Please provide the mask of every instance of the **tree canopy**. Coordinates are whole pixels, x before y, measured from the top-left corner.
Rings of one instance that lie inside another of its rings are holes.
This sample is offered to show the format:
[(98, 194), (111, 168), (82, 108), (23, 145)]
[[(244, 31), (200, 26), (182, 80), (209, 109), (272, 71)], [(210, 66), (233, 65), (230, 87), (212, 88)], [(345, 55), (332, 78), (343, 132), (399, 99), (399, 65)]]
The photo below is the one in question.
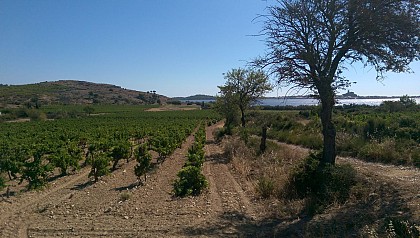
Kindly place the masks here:
[(375, 68), (378, 73), (376, 79), (382, 79), (386, 71), (405, 72), (410, 71), (409, 64), (413, 61), (419, 59), (419, 33), (420, 29), (419, 20), (419, 0), (279, 0), (278, 5), (269, 7), (262, 33), (266, 36), (266, 42), (268, 49), (266, 54), (255, 60), (255, 64), (269, 70), (271, 75), (276, 76), (277, 82), (310, 89), (319, 97), (321, 104), (321, 117), (324, 140), (324, 150), (322, 162), (327, 163), (335, 163), (335, 128), (332, 122), (332, 109), (335, 103), (336, 90), (348, 87), (351, 83), (341, 75), (346, 66), (345, 62), (350, 63), (360, 61)]
[(225, 102), (232, 105), (227, 105), (225, 109), (233, 112), (232, 108), (229, 108), (233, 105), (237, 106), (239, 108), (241, 115), (241, 123), (244, 128), (245, 124), (245, 110), (254, 102), (268, 92), (272, 90), (272, 86), (270, 85), (268, 76), (264, 72), (260, 70), (243, 69), (239, 68), (240, 69), (233, 69), (229, 71), (225, 74), (226, 83), (222, 86), (219, 86), (221, 96)]

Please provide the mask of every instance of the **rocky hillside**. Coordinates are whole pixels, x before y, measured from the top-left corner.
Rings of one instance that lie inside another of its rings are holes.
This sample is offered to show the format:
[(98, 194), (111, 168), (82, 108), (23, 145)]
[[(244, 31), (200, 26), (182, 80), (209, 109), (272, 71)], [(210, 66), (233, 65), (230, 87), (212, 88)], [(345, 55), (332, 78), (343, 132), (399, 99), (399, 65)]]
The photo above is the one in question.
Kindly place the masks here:
[(34, 84), (20, 85), (0, 85), (0, 105), (10, 105), (39, 104), (43, 105), (48, 104), (150, 104), (167, 101), (167, 97), (159, 95), (154, 92), (143, 92), (132, 90), (122, 88), (118, 86), (107, 84), (101, 84), (82, 81), (66, 80), (59, 80), (61, 81), (49, 82), (43, 82)]

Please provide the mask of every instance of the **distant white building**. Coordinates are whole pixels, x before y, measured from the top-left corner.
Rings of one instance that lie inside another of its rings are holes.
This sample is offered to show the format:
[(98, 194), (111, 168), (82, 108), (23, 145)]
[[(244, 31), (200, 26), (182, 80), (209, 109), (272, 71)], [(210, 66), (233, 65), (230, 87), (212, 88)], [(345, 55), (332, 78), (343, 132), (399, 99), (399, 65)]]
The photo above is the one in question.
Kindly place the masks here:
[(355, 98), (359, 96), (353, 92), (352, 92), (348, 90), (348, 92), (342, 95), (342, 97), (347, 98)]

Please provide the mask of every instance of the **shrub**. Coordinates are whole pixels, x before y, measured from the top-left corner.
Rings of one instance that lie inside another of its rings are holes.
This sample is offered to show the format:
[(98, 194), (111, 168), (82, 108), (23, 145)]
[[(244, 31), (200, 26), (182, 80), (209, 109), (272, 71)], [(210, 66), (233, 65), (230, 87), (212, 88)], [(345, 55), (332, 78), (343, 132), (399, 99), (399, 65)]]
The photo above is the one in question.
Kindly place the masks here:
[(47, 115), (43, 112), (35, 109), (31, 109), (27, 111), (28, 116), (31, 120), (36, 121), (43, 121), (47, 119)]
[(304, 147), (314, 149), (321, 149), (323, 144), (321, 136), (316, 134), (310, 133), (306, 133), (308, 134), (303, 134), (298, 137), (297, 140), (297, 144), (303, 145)]
[(204, 154), (202, 155), (200, 154), (190, 153), (187, 155), (188, 159), (185, 165), (186, 168), (186, 166), (190, 166), (201, 167), (203, 165), (204, 161)]
[(120, 198), (119, 200), (124, 202), (125, 201), (129, 200), (131, 196), (132, 195), (128, 192), (123, 192), (120, 194)]
[(274, 183), (272, 179), (264, 177), (259, 178), (257, 184), (256, 189), (258, 194), (263, 198), (268, 198), (274, 195)]
[(411, 159), (414, 166), (420, 168), (420, 148), (418, 148), (414, 150), (411, 155)]
[(0, 192), (6, 185), (4, 178), (1, 176), (0, 177)]
[(420, 237), (420, 231), (419, 231), (414, 224), (410, 224), (410, 222), (402, 220), (398, 218), (386, 218), (385, 221), (386, 231), (388, 235), (388, 237), (407, 238), (416, 238)]
[(93, 156), (92, 157), (90, 161), (89, 161), (92, 167), (90, 172), (88, 176), (89, 177), (93, 176), (96, 182), (98, 181), (99, 177), (106, 175), (110, 172), (108, 167), (109, 163), (109, 159), (106, 155), (105, 153), (98, 153)]
[(186, 166), (180, 170), (177, 174), (178, 178), (173, 184), (173, 191), (176, 196), (180, 196), (182, 197), (192, 195), (196, 196), (200, 194), (208, 185), (204, 175), (201, 173), (201, 169), (197, 167), (193, 166)]
[(369, 161), (387, 163), (392, 163), (397, 164), (401, 159), (401, 154), (397, 152), (396, 147), (395, 141), (391, 139), (386, 139), (384, 142), (380, 143), (376, 141), (372, 141), (371, 143), (368, 143), (360, 149), (358, 156), (362, 159)]
[(138, 178), (139, 182), (141, 178), (144, 174), (144, 179), (146, 183), (146, 173), (149, 171), (151, 163), (152, 156), (149, 152), (146, 144), (143, 144), (139, 146), (136, 152), (136, 160), (138, 164), (135, 166), (134, 170), (135, 174)]
[(310, 154), (291, 174), (289, 180), (289, 184), (286, 185), (286, 191), (291, 198), (295, 197), (300, 198), (307, 198), (308, 200), (307, 208), (309, 213), (312, 214), (322, 211), (327, 206), (335, 202), (344, 203), (349, 198), (351, 189), (356, 183), (356, 171), (349, 165), (321, 165), (319, 161), (321, 154)]
[(338, 133), (337, 136), (337, 150), (340, 155), (356, 157), (357, 156), (360, 149), (364, 146), (365, 142), (360, 136), (348, 134), (346, 133)]

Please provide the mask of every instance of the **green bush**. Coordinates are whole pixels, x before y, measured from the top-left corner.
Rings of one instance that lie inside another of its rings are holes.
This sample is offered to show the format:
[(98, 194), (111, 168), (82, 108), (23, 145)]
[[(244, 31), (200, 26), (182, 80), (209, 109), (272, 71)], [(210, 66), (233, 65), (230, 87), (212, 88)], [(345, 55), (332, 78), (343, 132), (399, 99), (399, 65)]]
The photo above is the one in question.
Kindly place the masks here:
[(1, 176), (0, 177), (0, 192), (6, 185), (4, 178)]
[(136, 158), (137, 164), (134, 169), (135, 174), (140, 182), (142, 176), (144, 175), (144, 179), (146, 183), (146, 173), (150, 170), (151, 164), (152, 156), (149, 152), (146, 144), (143, 144), (139, 146), (136, 152)]
[(272, 179), (264, 177), (259, 178), (257, 184), (256, 189), (258, 194), (263, 198), (268, 198), (274, 195), (274, 183)]
[(375, 141), (368, 143), (360, 149), (358, 156), (360, 158), (368, 161), (377, 162), (388, 163), (399, 164), (399, 161), (403, 160), (401, 159), (402, 154), (397, 151), (396, 144), (394, 140), (390, 139), (385, 139), (382, 143)]
[(129, 200), (131, 198), (131, 194), (128, 192), (123, 192), (120, 194), (120, 199), (118, 200), (123, 202)]
[(355, 135), (344, 133), (339, 133), (338, 132), (336, 141), (337, 145), (337, 151), (340, 155), (345, 156), (350, 156), (355, 157), (358, 155), (360, 148), (362, 148), (365, 144), (366, 143), (363, 138), (357, 135)]
[(173, 183), (173, 191), (176, 196), (180, 196), (182, 197), (191, 195), (196, 196), (200, 194), (208, 185), (208, 183), (204, 176), (201, 172), (201, 168), (193, 166), (186, 166), (179, 171), (177, 175), (178, 179)]
[(310, 133), (306, 134), (301, 134), (297, 139), (297, 144), (303, 145), (304, 147), (314, 149), (321, 149), (323, 145), (322, 139), (321, 135), (317, 134)]
[(309, 202), (307, 205), (308, 213), (313, 214), (321, 211), (329, 205), (336, 202), (343, 203), (349, 198), (351, 189), (356, 183), (356, 171), (349, 165), (321, 165), (319, 161), (321, 154), (311, 154), (292, 172), (289, 180), (289, 184), (286, 185), (288, 195), (292, 198), (295, 197), (302, 199), (307, 198)]
[(98, 181), (99, 177), (106, 175), (110, 172), (108, 165), (109, 165), (110, 158), (104, 153), (97, 153), (90, 159), (91, 170), (88, 176), (89, 177), (93, 176), (96, 182)]
[(414, 166), (420, 168), (420, 148), (418, 148), (414, 150), (411, 155), (411, 159)]

